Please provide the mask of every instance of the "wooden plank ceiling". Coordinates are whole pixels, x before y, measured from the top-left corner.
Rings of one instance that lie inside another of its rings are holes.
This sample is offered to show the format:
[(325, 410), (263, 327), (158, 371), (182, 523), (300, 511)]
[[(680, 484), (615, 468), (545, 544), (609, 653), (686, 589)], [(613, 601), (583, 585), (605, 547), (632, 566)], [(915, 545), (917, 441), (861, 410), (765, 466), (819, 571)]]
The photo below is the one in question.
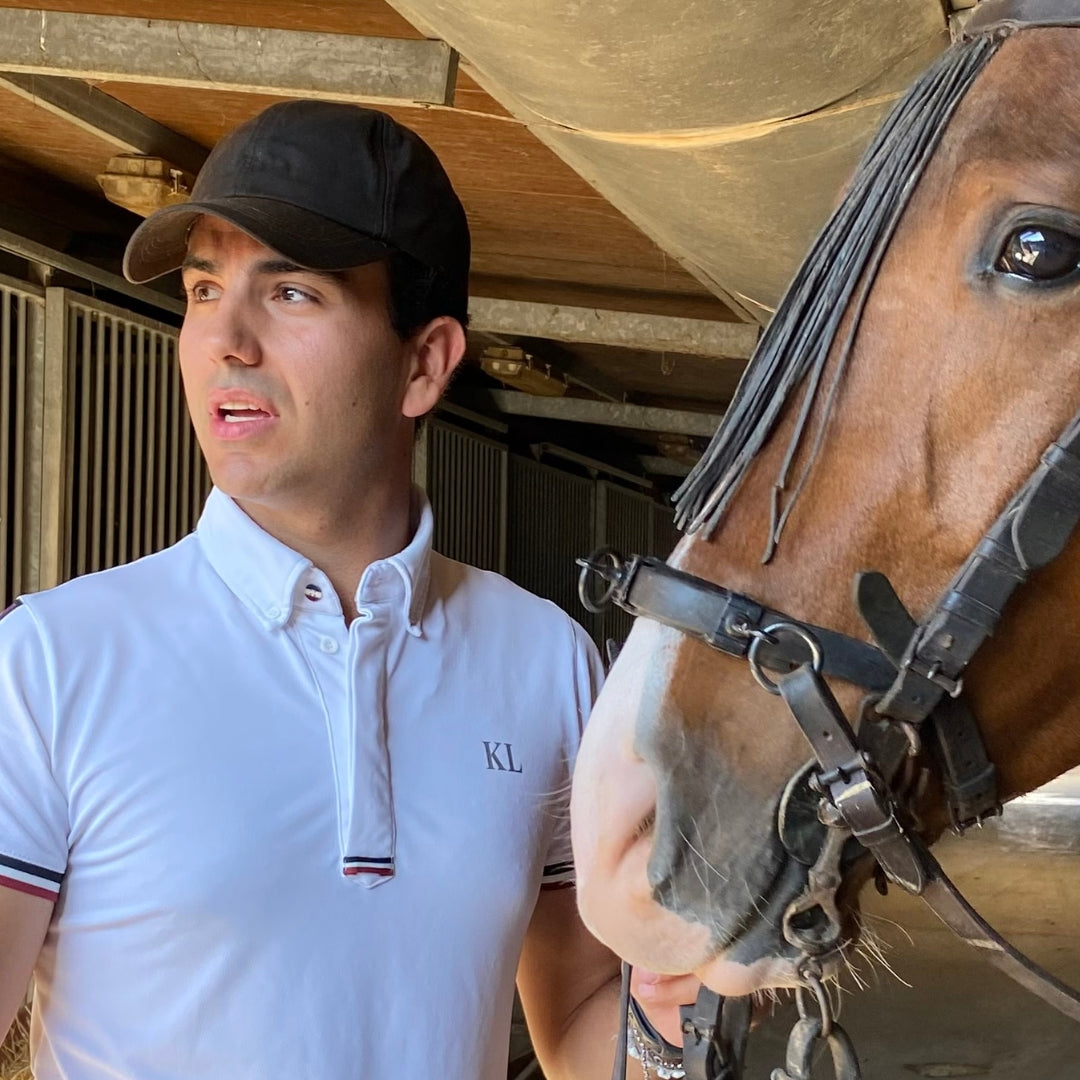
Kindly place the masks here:
[[(395, 118), (416, 130), (439, 154), (465, 205), (474, 237), (472, 294), (518, 302), (562, 305), (725, 322), (737, 321), (736, 315), (638, 229), (462, 71), (458, 72), (453, 106), (388, 108)], [(107, 203), (96, 180), (117, 148), (12, 92), (0, 91), (0, 225), (116, 271), (125, 239), (140, 219)], [(522, 344), (543, 363), (578, 372), (569, 394), (714, 413), (729, 400), (746, 355), (714, 358), (659, 351), (560, 342), (546, 355), (542, 338), (522, 342), (504, 334), (497, 344)], [(181, 8), (132, 0), (49, 0), (35, 7), (48, 11), (188, 21), (410, 39), (423, 36), (382, 0), (286, 0), (190, 0)], [(101, 82), (96, 88), (204, 148), (276, 99), (260, 95), (132, 82)], [(621, 465), (657, 450), (657, 435), (627, 433), (619, 452)], [(469, 351), (473, 362), (493, 339), (477, 333)], [(586, 449), (600, 444), (583, 433), (577, 440)], [(0, 0), (0, 8), (26, 7), (11, 0)], [(470, 392), (486, 379), (476, 372)]]

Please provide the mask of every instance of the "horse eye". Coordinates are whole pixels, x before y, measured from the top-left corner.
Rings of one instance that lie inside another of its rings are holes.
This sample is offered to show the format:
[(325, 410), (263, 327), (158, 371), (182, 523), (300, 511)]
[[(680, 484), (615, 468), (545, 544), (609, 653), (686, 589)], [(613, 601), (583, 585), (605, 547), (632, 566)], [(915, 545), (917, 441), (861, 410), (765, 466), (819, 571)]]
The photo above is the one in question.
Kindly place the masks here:
[(1028, 225), (1014, 230), (1007, 238), (995, 264), (996, 269), (1036, 282), (1050, 282), (1070, 274), (1080, 266), (1080, 238), (1062, 230), (1041, 226)]

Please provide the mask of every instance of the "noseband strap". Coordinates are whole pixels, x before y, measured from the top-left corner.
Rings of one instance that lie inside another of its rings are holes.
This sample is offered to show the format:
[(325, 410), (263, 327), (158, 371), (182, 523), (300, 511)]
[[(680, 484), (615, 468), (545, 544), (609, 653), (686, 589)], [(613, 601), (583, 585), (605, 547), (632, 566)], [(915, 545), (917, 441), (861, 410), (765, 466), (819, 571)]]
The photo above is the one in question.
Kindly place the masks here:
[[(894, 683), (897, 670), (879, 648), (846, 635), (792, 617), (757, 602), (747, 596), (674, 569), (658, 558), (636, 556), (625, 562), (609, 548), (601, 548), (586, 559), (576, 560), (582, 569), (578, 594), (585, 608), (596, 613), (612, 602), (635, 617), (643, 616), (673, 628), (730, 656), (746, 660), (756, 639), (761, 647), (754, 652), (757, 663), (774, 672), (790, 671), (809, 657), (804, 640), (790, 635), (770, 640), (760, 638), (766, 627), (779, 623), (801, 628), (820, 644), (823, 656), (822, 671), (828, 676), (844, 679), (880, 695)], [(606, 584), (599, 598), (589, 592), (589, 584), (594, 574)]]

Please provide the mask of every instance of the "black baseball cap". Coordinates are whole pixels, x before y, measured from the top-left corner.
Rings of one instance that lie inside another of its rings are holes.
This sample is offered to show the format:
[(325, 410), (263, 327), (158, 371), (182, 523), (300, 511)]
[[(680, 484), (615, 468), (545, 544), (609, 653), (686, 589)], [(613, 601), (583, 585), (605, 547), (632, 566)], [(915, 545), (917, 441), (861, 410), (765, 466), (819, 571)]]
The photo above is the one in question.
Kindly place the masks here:
[(124, 274), (131, 282), (144, 283), (180, 267), (185, 256), (189, 230), (204, 213), (224, 219), (306, 269), (339, 270), (379, 260), (398, 250), (442, 276), (438, 286), (450, 313), (462, 318), (467, 308), (470, 237), (464, 209), (434, 152), (420, 137), (382, 112), (346, 104), (304, 100), (274, 104), (224, 137), (213, 149), (198, 176), (188, 202), (156, 211), (135, 230), (124, 253)]

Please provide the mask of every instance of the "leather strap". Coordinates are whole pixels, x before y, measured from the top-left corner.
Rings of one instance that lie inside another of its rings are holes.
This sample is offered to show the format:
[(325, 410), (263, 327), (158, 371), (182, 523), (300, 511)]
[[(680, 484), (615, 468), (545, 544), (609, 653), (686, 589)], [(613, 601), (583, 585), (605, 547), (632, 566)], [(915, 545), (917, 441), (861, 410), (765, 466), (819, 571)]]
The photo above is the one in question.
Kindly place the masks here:
[(1074, 0), (982, 0), (961, 32), (961, 41), (999, 33), (1011, 33), (1028, 27), (1051, 26), (1067, 27), (1080, 25), (1080, 13)]
[(897, 679), (878, 704), (878, 711), (891, 718), (920, 724), (947, 694), (958, 695), (964, 670), (1000, 620), (1006, 603), (1031, 572), (1053, 560), (1063, 549), (1080, 521), (1080, 412), (1043, 454), (1040, 463), (956, 574), (949, 587), (921, 623), (905, 651)]
[(954, 885), (920, 838), (901, 829), (884, 797), (874, 790), (873, 778), (851, 757), (847, 766), (839, 764), (856, 750), (851, 729), (827, 687), (808, 664), (777, 680), (780, 690), (824, 769), (819, 781), (849, 828), (870, 851), (891, 878), (923, 898), (945, 924), (1011, 978), (1071, 1018), (1080, 1020), (1080, 995), (1010, 945), (979, 916)]
[[(953, 828), (958, 831), (1000, 811), (996, 769), (989, 760), (977, 722), (963, 695), (955, 699), (943, 695), (930, 715), (931, 746), (941, 772)], [(886, 577), (876, 571), (857, 575), (855, 586), (855, 603), (879, 647), (900, 669), (910, 643), (918, 633), (918, 627)], [(893, 775), (900, 760), (882, 757), (889, 748), (880, 740), (874, 747), (874, 761), (882, 775), (887, 778)], [(905, 756), (909, 747), (906, 741), (893, 741), (892, 755)], [(868, 740), (860, 739), (865, 748)]]
[[(779, 621), (805, 628), (820, 644), (823, 654), (822, 672), (831, 677), (841, 678), (876, 693), (882, 693), (895, 681), (895, 666), (874, 646), (837, 632), (805, 622), (755, 602), (751, 598), (677, 570), (657, 558), (637, 556), (614, 565), (597, 552), (587, 560), (578, 560), (583, 569), (583, 587), (589, 573), (596, 573), (608, 582), (609, 592), (604, 598), (636, 617), (645, 617), (676, 629), (733, 657), (746, 658), (753, 640), (753, 633)], [(776, 672), (784, 672), (807, 660), (807, 649), (794, 637), (785, 637), (774, 642), (763, 642), (756, 658), (765, 667)]]
[(693, 1006), (684, 1006), (680, 1009), (684, 1034), (683, 1051), (683, 1064), (686, 1080), (741, 1080), (753, 1004), (749, 997), (724, 998), (703, 985)]
[(822, 770), (818, 782), (824, 793), (836, 808), (852, 833), (874, 856), (891, 880), (910, 893), (919, 894), (925, 883), (923, 869), (895, 815), (891, 804), (879, 787), (858, 744), (854, 733), (826, 683), (808, 663), (777, 679), (778, 687), (819, 762)]
[(630, 997), (630, 982), (632, 967), (627, 961), (621, 961), (621, 975), (619, 1009), (619, 1022), (612, 1074), (612, 1080), (626, 1080), (627, 1070), (627, 1059), (628, 1021)]
[(927, 869), (928, 881), (921, 895), (923, 899), (946, 925), (960, 938), (977, 948), (983, 956), (1016, 982), (1070, 1018), (1080, 1021), (1080, 993), (1069, 987), (1004, 940), (974, 909), (956, 887), (920, 839), (912, 837), (912, 842)]
[(965, 695), (955, 698), (944, 697), (930, 716), (930, 728), (933, 736), (930, 746), (939, 767), (953, 830), (959, 833), (988, 817), (1000, 814), (1001, 808), (997, 782), (997, 769), (988, 757), (978, 724)]

